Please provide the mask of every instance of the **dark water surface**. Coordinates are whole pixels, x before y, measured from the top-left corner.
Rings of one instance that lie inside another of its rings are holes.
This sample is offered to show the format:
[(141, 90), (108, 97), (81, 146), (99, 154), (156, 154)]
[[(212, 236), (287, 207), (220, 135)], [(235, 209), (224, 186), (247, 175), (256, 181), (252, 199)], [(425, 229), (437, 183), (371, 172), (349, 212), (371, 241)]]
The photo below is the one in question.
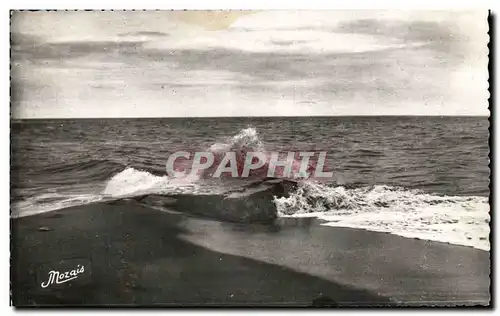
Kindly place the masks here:
[(16, 190), (15, 198), (22, 198), (24, 193), (39, 192), (65, 186), (75, 186), (101, 183), (116, 173), (128, 167), (164, 176), (166, 160), (171, 153), (181, 150), (192, 151), (205, 150), (212, 145), (235, 135), (247, 127), (254, 127), (267, 151), (327, 151), (327, 167), (334, 172), (333, 183), (344, 185), (371, 185), (382, 184), (422, 189), (429, 192), (452, 195), (489, 195), (488, 119), (484, 117), (320, 117), (288, 118), (186, 118), (118, 119), (41, 120), (25, 120), (12, 123), (12, 185)]

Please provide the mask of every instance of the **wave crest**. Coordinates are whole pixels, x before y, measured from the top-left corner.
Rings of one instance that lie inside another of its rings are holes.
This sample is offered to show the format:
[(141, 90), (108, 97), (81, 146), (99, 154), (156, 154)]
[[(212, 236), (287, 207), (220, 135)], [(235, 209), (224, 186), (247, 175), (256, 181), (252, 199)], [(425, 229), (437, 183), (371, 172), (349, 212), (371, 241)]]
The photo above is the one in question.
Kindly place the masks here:
[(155, 194), (182, 193), (182, 192), (191, 193), (195, 191), (197, 177), (171, 178), (167, 176), (157, 176), (145, 171), (139, 170), (129, 167), (112, 177), (107, 183), (103, 191), (103, 195), (113, 197), (123, 197), (147, 194)]
[[(263, 179), (269, 176), (268, 174), (271, 155), (266, 149), (255, 128), (249, 127), (240, 131), (234, 136), (227, 138), (225, 142), (221, 142), (215, 143), (209, 147), (209, 151), (214, 154), (214, 163), (211, 168), (204, 170), (201, 176), (205, 178), (211, 177), (217, 169), (227, 152), (234, 152), (236, 155), (236, 161), (238, 176), (242, 176), (248, 153), (259, 153), (265, 158), (265, 162), (263, 166), (257, 169), (250, 170), (249, 175), (250, 178), (258, 178)], [(274, 177), (291, 179), (304, 178), (309, 178), (299, 173), (301, 162), (297, 152), (292, 164), (292, 173), (289, 177), (284, 177), (284, 167), (280, 166), (275, 167)], [(315, 168), (315, 162), (311, 160), (306, 171), (312, 174)], [(226, 176), (222, 172), (221, 177)], [(284, 156), (279, 159), (285, 159)], [(255, 159), (254, 163), (258, 162)]]

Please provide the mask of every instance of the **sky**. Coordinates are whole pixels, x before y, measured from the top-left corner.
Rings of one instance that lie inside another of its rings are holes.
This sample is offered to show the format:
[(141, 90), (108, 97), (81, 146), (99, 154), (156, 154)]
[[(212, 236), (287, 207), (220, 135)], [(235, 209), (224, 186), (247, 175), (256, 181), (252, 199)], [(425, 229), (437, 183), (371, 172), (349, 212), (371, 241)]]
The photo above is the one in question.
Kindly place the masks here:
[(13, 118), (152, 117), (261, 116), (372, 115), (488, 115), (488, 36), (487, 11), (367, 11), (60, 11), (14, 12), (11, 18), (11, 112)]

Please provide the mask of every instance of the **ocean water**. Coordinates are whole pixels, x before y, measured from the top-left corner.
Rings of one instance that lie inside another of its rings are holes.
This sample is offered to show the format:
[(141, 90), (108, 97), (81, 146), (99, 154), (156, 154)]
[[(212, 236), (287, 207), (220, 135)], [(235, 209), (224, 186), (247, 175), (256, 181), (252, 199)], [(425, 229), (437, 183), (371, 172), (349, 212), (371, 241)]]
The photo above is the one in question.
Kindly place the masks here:
[(279, 216), (303, 217), (308, 216), (320, 218), (326, 226), (348, 227), (387, 232), (406, 237), (441, 241), (489, 250), (489, 145), (489, 120), (485, 117), (307, 117), (297, 118), (278, 117), (274, 118), (180, 118), (20, 120), (11, 123), (11, 217), (27, 216), (71, 206), (149, 193), (166, 194), (205, 194), (245, 185), (251, 180), (196, 176), (179, 178), (167, 177), (165, 166), (169, 155), (177, 151), (247, 152), (258, 151), (263, 153), (297, 151), (327, 152), (325, 169), (333, 172), (333, 178), (317, 180), (299, 180), (298, 189), (288, 197), (277, 198), (269, 202), (275, 204)]

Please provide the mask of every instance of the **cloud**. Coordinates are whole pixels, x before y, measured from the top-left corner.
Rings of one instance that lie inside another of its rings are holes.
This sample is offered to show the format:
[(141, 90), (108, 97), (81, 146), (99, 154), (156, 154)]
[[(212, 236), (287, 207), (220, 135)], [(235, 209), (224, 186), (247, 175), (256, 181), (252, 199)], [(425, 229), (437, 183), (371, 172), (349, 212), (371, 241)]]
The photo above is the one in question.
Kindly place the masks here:
[(25, 34), (18, 32), (11, 32), (10, 35), (10, 39), (11, 45), (15, 45), (13, 46), (20, 45), (35, 44), (40, 42), (43, 40), (38, 36), (29, 34)]
[[(104, 81), (93, 84), (101, 89), (116, 89), (107, 82), (111, 78), (128, 86), (135, 85), (146, 91), (162, 89), (206, 89), (212, 87), (228, 89), (238, 94), (255, 96), (259, 94), (292, 96), (298, 101), (315, 101), (352, 102), (361, 98), (370, 103), (392, 103), (402, 99), (408, 102), (441, 102), (450, 98), (447, 85), (450, 80), (446, 53), (438, 54), (429, 47), (417, 47), (391, 48), (383, 50), (353, 53), (308, 54), (273, 52), (255, 52), (228, 48), (206, 49), (184, 49), (170, 50), (150, 49), (137, 42), (80, 42), (76, 43), (51, 43), (36, 47), (36, 51), (30, 53), (40, 59), (55, 61), (53, 66), (70, 68), (87, 67), (103, 74)], [(92, 63), (88, 65), (92, 59), (100, 60), (111, 55), (115, 56), (116, 67)], [(67, 64), (70, 59), (76, 59), (76, 63)], [(142, 76), (133, 69), (141, 69)]]
[(274, 45), (283, 46), (289, 46), (294, 45), (307, 43), (313, 41), (311, 40), (271, 40), (270, 43)]
[(137, 32), (133, 32), (121, 33), (117, 35), (121, 37), (138, 36), (142, 36), (161, 37), (169, 37), (170, 35), (169, 33), (165, 32), (145, 31), (135, 31)]
[[(138, 19), (130, 30), (121, 25), (118, 18), (111, 19), (119, 27), (114, 33), (108, 28), (105, 36), (75, 37), (72, 41), (63, 31), (64, 22), (58, 21), (60, 37), (37, 35), (18, 27), (12, 35), (13, 82), (16, 102), (22, 100), (33, 113), (59, 111), (65, 115), (81, 115), (90, 111), (107, 112), (100, 107), (110, 106), (109, 113), (118, 113), (121, 107), (139, 115), (131, 104), (139, 104), (152, 113), (162, 113), (163, 104), (169, 103), (168, 113), (188, 114), (199, 106), (199, 114), (207, 104), (221, 114), (246, 113), (237, 107), (241, 104), (256, 104), (249, 113), (277, 113), (278, 101), (280, 112), (287, 106), (298, 113), (334, 113), (336, 108), (344, 114), (383, 113), (413, 113), (430, 109), (434, 106), (439, 107), (436, 112), (462, 113), (464, 99), (477, 105), (486, 100), (482, 83), (485, 72), (484, 34), (473, 37), (469, 27), (465, 28), (448, 19), (432, 21), (412, 18), (405, 20), (390, 17), (347, 18), (336, 20), (322, 12), (316, 22), (314, 12), (300, 13), (311, 18), (280, 20), (281, 28), (272, 28), (277, 15), (295, 17), (295, 13), (266, 13), (245, 16), (228, 29), (208, 25), (209, 31), (197, 28), (184, 32), (177, 28), (161, 28), (158, 23), (151, 28), (139, 28)], [(92, 109), (78, 108), (77, 104), (97, 104)], [(470, 61), (473, 56), (477, 63)]]
[(68, 42), (63, 42), (51, 43), (43, 42), (35, 37), (25, 36), (22, 34), (17, 33), (15, 37), (16, 44), (11, 47), (12, 56), (14, 60), (24, 59), (29, 60), (34, 62), (39, 61), (51, 60), (62, 61), (85, 57), (92, 55), (107, 55), (118, 54), (122, 55), (138, 53), (144, 42), (138, 41), (90, 41)]
[(461, 34), (459, 28), (452, 24), (423, 21), (409, 21), (387, 20), (382, 21), (371, 19), (364, 19), (340, 23), (339, 27), (334, 30), (339, 32), (368, 34), (399, 38), (408, 41), (445, 42), (468, 40), (464, 34)]

